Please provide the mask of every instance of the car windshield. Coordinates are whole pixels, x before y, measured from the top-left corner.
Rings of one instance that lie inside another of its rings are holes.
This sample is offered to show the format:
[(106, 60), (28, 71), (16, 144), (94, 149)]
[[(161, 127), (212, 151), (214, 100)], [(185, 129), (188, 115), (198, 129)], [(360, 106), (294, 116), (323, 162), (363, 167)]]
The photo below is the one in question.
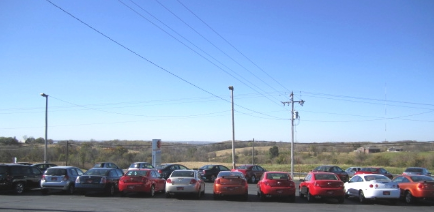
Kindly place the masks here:
[(244, 177), (243, 173), (239, 172), (234, 172), (222, 171), (224, 172), (220, 172), (218, 175), (218, 177), (238, 177), (242, 178)]
[(366, 175), (368, 176), (364, 176), (365, 181), (372, 181), (374, 180), (378, 182), (391, 182), (391, 180), (387, 177), (383, 175)]
[(146, 170), (131, 170), (133, 171), (129, 171), (124, 175), (129, 176), (147, 176), (148, 171)]
[(194, 177), (194, 171), (174, 171), (173, 173), (172, 171), (171, 177)]
[(313, 174), (315, 175), (315, 179), (318, 180), (338, 180), (337, 176), (333, 174)]
[(427, 176), (412, 176), (409, 178), (411, 178), (413, 182), (429, 181), (434, 181), (434, 178)]
[(104, 176), (111, 170), (107, 169), (92, 169), (88, 170), (88, 171), (83, 174), (85, 175), (95, 175)]
[(285, 173), (268, 173), (267, 175), (267, 179), (273, 179), (271, 180), (279, 179), (286, 180), (290, 179), (289, 175)]
[(407, 172), (421, 172), (424, 171), (420, 168), (408, 168), (404, 171)]
[(52, 175), (56, 176), (67, 175), (67, 170), (65, 169), (48, 169), (45, 174), (46, 175)]

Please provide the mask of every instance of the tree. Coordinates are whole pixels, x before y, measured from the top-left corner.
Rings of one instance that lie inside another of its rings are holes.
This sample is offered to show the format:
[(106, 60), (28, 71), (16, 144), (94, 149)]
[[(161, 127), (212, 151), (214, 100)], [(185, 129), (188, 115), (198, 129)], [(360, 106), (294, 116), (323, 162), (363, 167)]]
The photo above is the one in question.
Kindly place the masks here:
[(270, 159), (272, 159), (278, 156), (279, 156), (279, 150), (277, 146), (273, 146), (273, 147), (269, 149)]

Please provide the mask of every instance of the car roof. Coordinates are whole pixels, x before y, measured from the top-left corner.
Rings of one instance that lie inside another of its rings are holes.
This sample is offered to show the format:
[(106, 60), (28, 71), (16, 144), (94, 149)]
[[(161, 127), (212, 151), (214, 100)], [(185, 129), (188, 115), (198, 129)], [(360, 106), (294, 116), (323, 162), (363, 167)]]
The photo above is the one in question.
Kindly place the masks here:
[(71, 166), (55, 166), (47, 168), (50, 169), (61, 169), (64, 168), (62, 169), (69, 168), (77, 168), (79, 167)]
[(154, 170), (156, 169), (146, 168), (131, 168), (127, 171), (131, 171), (144, 170)]
[(330, 174), (335, 175), (335, 173), (331, 172), (316, 171), (315, 171), (314, 171), (310, 173), (319, 174)]

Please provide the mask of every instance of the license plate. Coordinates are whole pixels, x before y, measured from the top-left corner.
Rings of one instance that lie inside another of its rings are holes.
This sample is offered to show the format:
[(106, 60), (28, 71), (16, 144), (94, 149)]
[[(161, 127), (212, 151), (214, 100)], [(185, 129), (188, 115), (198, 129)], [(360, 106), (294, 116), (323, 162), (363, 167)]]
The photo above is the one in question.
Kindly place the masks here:
[(333, 191), (327, 191), (328, 194), (333, 194), (335, 192)]
[(51, 180), (53, 181), (57, 181), (57, 177), (52, 177)]
[(92, 180), (88, 180), (85, 182), (89, 183), (92, 183)]
[(182, 187), (177, 187), (177, 190), (184, 190), (184, 188)]
[(277, 193), (282, 193), (284, 191), (280, 190), (277, 190)]
[(128, 186), (128, 189), (134, 189), (134, 186)]
[(390, 191), (383, 191), (383, 195), (390, 195)]

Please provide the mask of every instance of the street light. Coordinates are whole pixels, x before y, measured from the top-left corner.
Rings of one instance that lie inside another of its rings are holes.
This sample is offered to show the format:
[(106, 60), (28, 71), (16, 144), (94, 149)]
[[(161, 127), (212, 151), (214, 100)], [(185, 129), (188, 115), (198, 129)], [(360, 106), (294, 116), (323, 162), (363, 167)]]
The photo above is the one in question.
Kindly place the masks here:
[(235, 166), (235, 150), (234, 143), (235, 139), (234, 122), (234, 107), (233, 94), (233, 90), (234, 90), (233, 86), (229, 86), (229, 90), (231, 90), (232, 109), (232, 167), (233, 169), (237, 168)]
[(44, 163), (47, 163), (47, 133), (48, 117), (48, 95), (44, 93), (39, 94), (41, 95), (41, 96), (46, 98), (46, 102), (45, 117), (45, 140), (44, 157)]

